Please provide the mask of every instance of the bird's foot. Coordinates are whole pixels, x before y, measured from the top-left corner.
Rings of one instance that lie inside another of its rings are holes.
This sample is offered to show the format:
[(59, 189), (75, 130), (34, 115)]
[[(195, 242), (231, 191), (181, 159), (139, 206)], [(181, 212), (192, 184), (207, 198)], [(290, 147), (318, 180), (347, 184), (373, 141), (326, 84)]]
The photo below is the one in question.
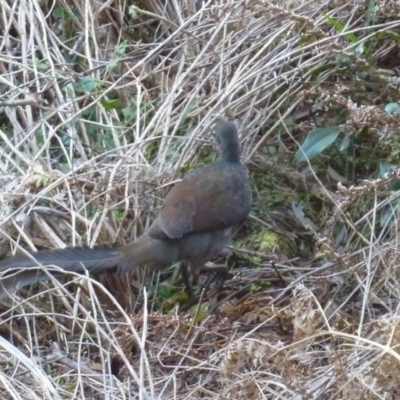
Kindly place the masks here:
[(185, 291), (187, 296), (185, 303), (180, 306), (180, 311), (188, 311), (190, 308), (198, 303), (198, 299), (194, 293), (192, 285), (190, 281), (189, 273), (187, 265), (185, 263), (181, 263), (179, 267), (180, 269), (180, 273), (185, 287)]
[(208, 263), (201, 269), (201, 273), (206, 273), (210, 275), (203, 286), (208, 289), (211, 284), (214, 284), (215, 289), (218, 290), (222, 288), (226, 280), (229, 278), (230, 274), (229, 270), (226, 265), (217, 265)]
[(181, 312), (185, 312), (191, 309), (191, 308), (199, 303), (199, 301), (197, 297), (193, 295), (194, 296), (188, 296), (184, 303), (180, 305), (179, 310)]
[[(201, 292), (203, 294), (208, 292), (212, 284), (213, 286), (212, 292), (218, 292), (223, 286), (225, 282), (230, 275), (229, 270), (226, 265), (217, 265), (210, 263), (206, 263), (200, 270), (194, 271), (193, 276), (194, 274), (195, 281), (199, 273), (206, 273), (208, 276), (204, 283), (201, 286), (200, 294)], [(187, 311), (193, 306), (197, 304), (201, 301), (202, 295), (200, 299), (194, 294), (193, 287), (190, 282), (188, 267), (186, 264), (182, 263), (180, 265), (180, 271), (183, 282), (185, 286), (185, 290), (187, 295), (187, 298), (184, 304), (180, 307), (180, 311)]]

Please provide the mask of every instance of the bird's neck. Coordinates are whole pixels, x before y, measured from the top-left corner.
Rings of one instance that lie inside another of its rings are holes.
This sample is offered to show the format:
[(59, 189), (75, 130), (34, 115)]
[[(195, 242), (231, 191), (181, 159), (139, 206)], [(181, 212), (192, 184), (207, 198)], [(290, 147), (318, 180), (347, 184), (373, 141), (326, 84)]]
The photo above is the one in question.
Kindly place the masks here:
[(221, 161), (233, 163), (240, 163), (240, 157), (239, 144), (233, 143), (231, 143), (219, 149), (219, 161)]

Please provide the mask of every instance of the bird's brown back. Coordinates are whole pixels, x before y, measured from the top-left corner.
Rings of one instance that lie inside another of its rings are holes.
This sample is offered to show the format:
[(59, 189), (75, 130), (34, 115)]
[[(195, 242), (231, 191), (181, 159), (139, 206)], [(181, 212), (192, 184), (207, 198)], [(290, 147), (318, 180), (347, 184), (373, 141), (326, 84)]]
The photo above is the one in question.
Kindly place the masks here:
[(209, 231), (239, 224), (244, 220), (250, 211), (252, 198), (251, 191), (246, 172), (243, 165), (235, 163), (217, 162), (195, 170), (189, 174), (169, 192), (164, 201), (159, 216), (159, 225), (169, 238), (178, 238), (191, 233), (196, 233)]

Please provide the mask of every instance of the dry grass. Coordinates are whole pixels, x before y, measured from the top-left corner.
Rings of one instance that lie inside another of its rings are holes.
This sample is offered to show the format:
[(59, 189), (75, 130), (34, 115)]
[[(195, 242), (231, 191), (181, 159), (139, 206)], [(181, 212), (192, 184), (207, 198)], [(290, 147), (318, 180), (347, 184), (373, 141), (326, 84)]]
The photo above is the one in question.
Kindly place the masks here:
[[(263, 231), (267, 225), (296, 243), (311, 243), (311, 250), (288, 261), (278, 250), (273, 256), (251, 248), (251, 240), (245, 241), (241, 253), (248, 257), (248, 265), (235, 268), (217, 315), (188, 315), (150, 311), (156, 288), (128, 285), (126, 279), (107, 275), (100, 280), (75, 275), (65, 284), (55, 281), (42, 285), (40, 294), (24, 293), (3, 303), (0, 327), (0, 391), (5, 398), (26, 399), (217, 399), (342, 399), (390, 399), (399, 397), (399, 319), (398, 226), (397, 209), (387, 217), (378, 234), (374, 228), (388, 206), (397, 200), (397, 192), (388, 193), (387, 185), (400, 175), (396, 171), (381, 179), (343, 180), (341, 185), (327, 185), (318, 169), (293, 166), (292, 155), (296, 145), (315, 124), (338, 125), (349, 139), (367, 124), (379, 151), (387, 151), (394, 163), (399, 127), (398, 116), (385, 114), (380, 106), (398, 97), (398, 81), (389, 60), (396, 60), (398, 42), (385, 32), (400, 34), (399, 7), (394, 1), (369, 2), (323, 1), (139, 1), (134, 3), (66, 0), (1, 0), (0, 209), (1, 255), (25, 249), (121, 244), (132, 240), (148, 226), (169, 183), (190, 167), (208, 157), (209, 129), (218, 118), (237, 118), (240, 128), (244, 161), (258, 178), (255, 182), (255, 214), (248, 230)], [(285, 208), (271, 223), (264, 207), (263, 176), (276, 175), (283, 187), (289, 184), (318, 197), (323, 206), (314, 222)], [(278, 142), (278, 163), (265, 156), (265, 148)], [(329, 23), (323, 12), (340, 21), (347, 31), (340, 32)], [(354, 73), (346, 76), (338, 59), (349, 59)], [(365, 22), (370, 5), (377, 5), (373, 20)], [(374, 43), (367, 58), (359, 49)], [(364, 157), (375, 158), (374, 148), (365, 150)], [(345, 124), (336, 110), (347, 110)], [(318, 110), (319, 114), (305, 121), (303, 117)], [(360, 41), (348, 40), (351, 33)], [(374, 90), (365, 89), (367, 80)]]

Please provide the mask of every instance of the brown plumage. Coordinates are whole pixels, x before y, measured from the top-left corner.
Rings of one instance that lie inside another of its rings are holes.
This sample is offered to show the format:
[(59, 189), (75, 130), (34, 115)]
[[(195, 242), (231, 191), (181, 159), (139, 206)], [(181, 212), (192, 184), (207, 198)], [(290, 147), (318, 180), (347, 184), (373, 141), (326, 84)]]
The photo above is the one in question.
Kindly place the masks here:
[[(110, 248), (71, 248), (34, 252), (31, 256), (19, 255), (7, 259), (0, 263), (0, 274), (7, 271), (0, 280), (0, 299), (26, 286), (48, 278), (46, 273), (30, 269), (33, 267), (54, 265), (66, 271), (82, 273), (86, 269), (91, 273), (100, 273), (114, 269), (119, 273), (128, 272), (136, 268), (145, 266), (155, 269), (160, 269), (178, 262), (189, 266), (192, 273), (197, 274), (205, 263), (215, 257), (230, 240), (236, 227), (246, 218), (250, 211), (252, 199), (248, 177), (239, 155), (239, 142), (236, 128), (233, 123), (226, 122), (215, 125), (214, 132), (218, 143), (219, 157), (217, 161), (192, 171), (186, 175), (184, 179), (173, 187), (163, 201), (159, 215), (147, 231), (135, 241), (122, 247)], [(10, 276), (10, 270), (24, 269), (23, 272)]]

